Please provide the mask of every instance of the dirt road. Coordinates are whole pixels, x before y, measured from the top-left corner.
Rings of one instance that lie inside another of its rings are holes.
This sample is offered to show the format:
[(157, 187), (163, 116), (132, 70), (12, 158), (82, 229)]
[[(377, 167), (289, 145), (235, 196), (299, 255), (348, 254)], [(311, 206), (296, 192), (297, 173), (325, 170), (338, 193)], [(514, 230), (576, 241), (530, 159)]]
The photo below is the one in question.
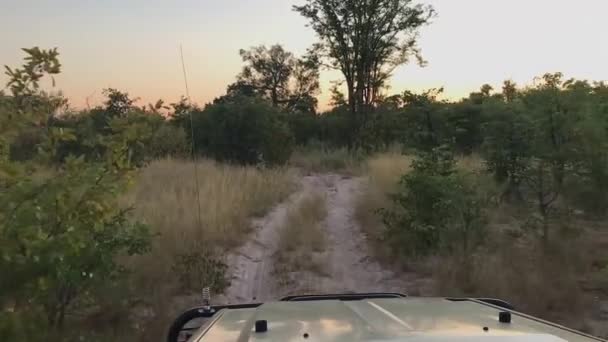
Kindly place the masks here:
[[(228, 257), (229, 271), (232, 276), (231, 285), (225, 292), (224, 301), (228, 303), (245, 303), (249, 302), (275, 300), (289, 294), (376, 292), (420, 293), (426, 281), (411, 274), (396, 275), (371, 258), (365, 238), (354, 218), (354, 206), (365, 179), (347, 177), (335, 174), (319, 174), (301, 178), (301, 188), (286, 201), (277, 206), (263, 218), (254, 221), (255, 230), (250, 240), (233, 254)], [(295, 282), (287, 288), (279, 286), (273, 273), (273, 256), (277, 249), (278, 229), (282, 228), (289, 208), (296, 205), (306, 195), (314, 192), (325, 194), (328, 214), (322, 225), (328, 242), (326, 250), (322, 255), (325, 267), (323, 275), (301, 271), (290, 275)]]

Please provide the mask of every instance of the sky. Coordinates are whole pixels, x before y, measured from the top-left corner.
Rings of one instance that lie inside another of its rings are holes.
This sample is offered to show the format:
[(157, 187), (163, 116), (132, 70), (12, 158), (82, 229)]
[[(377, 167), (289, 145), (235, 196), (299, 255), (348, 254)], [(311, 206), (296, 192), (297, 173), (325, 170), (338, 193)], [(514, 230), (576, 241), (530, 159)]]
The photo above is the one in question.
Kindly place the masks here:
[[(23, 57), (22, 47), (58, 48), (63, 67), (62, 74), (56, 78), (57, 84), (75, 108), (94, 106), (103, 100), (102, 89), (110, 87), (126, 91), (140, 99), (139, 104), (154, 102), (160, 98), (172, 103), (186, 93), (182, 73), (179, 48), (183, 46), (192, 101), (203, 104), (224, 93), (227, 85), (234, 81), (242, 66), (238, 50), (264, 44), (280, 43), (296, 54), (302, 54), (316, 39), (314, 32), (306, 24), (306, 20), (290, 9), (295, 4), (303, 4), (303, 0), (18, 0), (0, 0), (0, 65), (19, 66)], [(445, 98), (458, 99), (488, 83), (498, 88), (504, 79), (511, 79), (522, 85), (529, 84), (533, 78), (547, 72), (561, 71), (568, 77), (596, 80), (608, 80), (608, 45), (605, 36), (608, 32), (608, 0), (418, 0), (434, 6), (438, 14), (431, 24), (421, 30), (419, 43), (428, 66), (407, 65), (396, 70), (392, 79), (390, 92), (417, 91), (433, 87), (445, 87)], [(322, 77), (321, 109), (327, 108), (329, 81), (340, 79), (340, 73), (324, 71)], [(7, 77), (0, 74), (0, 84), (6, 84)]]

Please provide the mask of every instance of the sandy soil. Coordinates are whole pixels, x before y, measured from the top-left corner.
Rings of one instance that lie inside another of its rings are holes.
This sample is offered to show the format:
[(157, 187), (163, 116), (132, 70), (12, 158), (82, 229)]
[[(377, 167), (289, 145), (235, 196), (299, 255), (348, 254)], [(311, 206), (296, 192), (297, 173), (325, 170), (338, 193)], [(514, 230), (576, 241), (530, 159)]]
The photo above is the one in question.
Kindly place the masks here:
[[(263, 218), (254, 220), (255, 231), (250, 240), (233, 254), (228, 257), (229, 271), (232, 276), (231, 285), (225, 292), (224, 303), (235, 303), (260, 302), (279, 299), (288, 294), (356, 293), (367, 292), (395, 292), (417, 294), (424, 294), (424, 288), (428, 288), (428, 279), (422, 279), (413, 274), (403, 274), (397, 275), (371, 258), (365, 237), (354, 218), (354, 207), (364, 180), (333, 174), (320, 174), (303, 177), (300, 181), (302, 187), (286, 201), (277, 206)], [(287, 287), (279, 287), (273, 268), (273, 256), (277, 248), (278, 229), (283, 226), (288, 210), (308, 194), (314, 192), (325, 193), (328, 214), (322, 225), (327, 235), (327, 250), (320, 255), (325, 268), (321, 274), (306, 272), (296, 272), (289, 275), (294, 284)]]

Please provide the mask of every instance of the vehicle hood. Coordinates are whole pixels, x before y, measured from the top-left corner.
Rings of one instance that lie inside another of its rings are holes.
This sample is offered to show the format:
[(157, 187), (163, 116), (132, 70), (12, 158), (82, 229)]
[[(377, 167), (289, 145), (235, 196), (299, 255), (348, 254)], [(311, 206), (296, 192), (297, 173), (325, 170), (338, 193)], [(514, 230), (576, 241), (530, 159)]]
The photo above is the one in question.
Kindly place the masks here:
[[(598, 341), (592, 338), (553, 324), (514, 312), (511, 324), (500, 323), (498, 319), (500, 308), (474, 301), (454, 301), (438, 298), (404, 298), (402, 299), (377, 299), (350, 301), (270, 302), (253, 309), (234, 309), (221, 311), (193, 340), (198, 341), (360, 341), (492, 341), (500, 342), (521, 341), (555, 342), (560, 341)], [(257, 320), (267, 320), (267, 332), (256, 332), (254, 327)]]

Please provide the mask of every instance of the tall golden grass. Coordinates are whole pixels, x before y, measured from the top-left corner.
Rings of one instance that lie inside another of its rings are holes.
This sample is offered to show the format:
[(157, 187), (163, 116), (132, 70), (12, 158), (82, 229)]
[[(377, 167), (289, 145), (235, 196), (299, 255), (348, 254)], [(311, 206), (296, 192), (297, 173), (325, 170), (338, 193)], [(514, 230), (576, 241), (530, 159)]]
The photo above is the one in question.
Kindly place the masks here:
[[(216, 257), (221, 259), (233, 248), (244, 242), (251, 230), (250, 221), (253, 216), (261, 215), (275, 204), (286, 198), (295, 188), (294, 175), (286, 169), (262, 169), (221, 164), (208, 160), (200, 160), (197, 164), (200, 199), (200, 221), (199, 225), (195, 170), (193, 162), (173, 159), (166, 159), (153, 162), (141, 171), (133, 190), (125, 200), (134, 206), (136, 218), (148, 224), (156, 235), (149, 254), (125, 261), (133, 272), (131, 279), (135, 288), (141, 289), (137, 295), (146, 297), (145, 304), (154, 317), (146, 322), (146, 336), (157, 336), (164, 331), (179, 308), (175, 307), (175, 296), (189, 294), (180, 292), (176, 284), (178, 277), (174, 268), (180, 254), (192, 252), (214, 251)], [(192, 305), (192, 302), (178, 305)]]
[(322, 252), (326, 246), (326, 237), (321, 224), (327, 215), (326, 199), (324, 195), (317, 193), (311, 193), (306, 195), (295, 206), (289, 209), (285, 223), (279, 232), (279, 240), (277, 252), (275, 255), (275, 270), (281, 284), (286, 285), (290, 282), (289, 273), (296, 271), (310, 271), (320, 273), (322, 272), (322, 261), (317, 253)]
[(230, 248), (240, 244), (250, 230), (249, 220), (253, 216), (262, 214), (294, 190), (293, 175), (285, 169), (259, 169), (252, 167), (230, 166), (207, 160), (199, 161), (197, 165), (201, 220), (199, 225), (195, 169), (193, 162), (167, 159), (154, 162), (142, 171), (139, 177), (133, 198), (137, 216), (146, 222), (160, 235), (157, 240), (167, 252), (174, 252), (193, 247), (200, 242), (209, 242), (217, 244), (221, 247)]
[(388, 195), (397, 191), (398, 185), (400, 178), (410, 170), (411, 166), (412, 158), (396, 152), (388, 152), (373, 156), (367, 160), (364, 166), (366, 181), (362, 195), (357, 200), (355, 210), (356, 217), (363, 231), (367, 236), (373, 250), (379, 258), (383, 259), (387, 258), (389, 253), (381, 241), (384, 226), (381, 220), (377, 214), (377, 210), (381, 208), (391, 208), (392, 204)]

